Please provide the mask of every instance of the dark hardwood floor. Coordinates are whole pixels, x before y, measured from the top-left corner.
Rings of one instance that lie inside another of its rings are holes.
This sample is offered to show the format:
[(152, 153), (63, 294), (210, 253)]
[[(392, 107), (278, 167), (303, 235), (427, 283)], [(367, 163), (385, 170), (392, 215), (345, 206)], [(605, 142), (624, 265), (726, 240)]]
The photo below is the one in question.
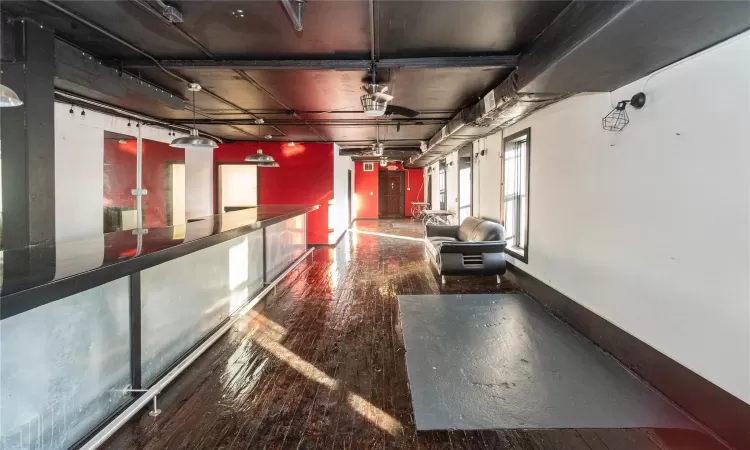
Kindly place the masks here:
[(683, 449), (708, 450), (726, 448), (706, 434), (688, 430), (620, 429), (502, 430), (470, 431), (454, 430), (417, 432), (414, 427), (402, 340), (398, 320), (397, 295), (406, 294), (511, 292), (517, 289), (507, 281), (498, 289), (493, 277), (450, 279), (447, 286), (441, 287), (423, 252), (421, 224), (405, 220), (360, 221), (335, 249), (320, 248), (279, 285), (276, 294), (270, 295), (192, 365), (158, 398), (162, 414), (153, 419), (144, 410), (107, 442), (107, 449), (386, 449), (481, 449), (628, 450)]

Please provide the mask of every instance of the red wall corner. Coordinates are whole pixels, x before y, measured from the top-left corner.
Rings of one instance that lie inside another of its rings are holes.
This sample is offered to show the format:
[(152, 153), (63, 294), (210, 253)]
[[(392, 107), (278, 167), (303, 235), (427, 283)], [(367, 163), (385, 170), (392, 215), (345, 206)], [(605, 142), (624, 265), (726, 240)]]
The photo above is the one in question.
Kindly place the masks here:
[[(214, 150), (214, 166), (221, 163), (244, 162), (245, 157), (255, 153), (261, 147), (264, 153), (272, 156), (280, 164), (279, 168), (258, 168), (259, 204), (314, 204), (321, 205), (319, 209), (308, 214), (308, 244), (328, 244), (329, 233), (333, 231), (328, 222), (328, 206), (333, 197), (333, 169), (333, 144), (323, 143), (301, 143), (291, 146), (286, 143), (272, 142), (239, 142), (220, 146)], [(213, 184), (215, 190), (217, 181), (215, 178)]]
[(378, 170), (368, 171), (363, 171), (363, 162), (355, 162), (354, 181), (354, 192), (355, 218), (364, 219), (377, 219), (379, 210), (379, 194), (378, 189), (379, 185)]
[(375, 170), (370, 172), (363, 171), (363, 162), (355, 162), (354, 186), (356, 211), (354, 217), (364, 219), (377, 219), (379, 215), (379, 171), (391, 171), (404, 172), (405, 191), (404, 208), (406, 217), (411, 217), (412, 202), (424, 201), (425, 194), (424, 181), (424, 173), (422, 169), (404, 169), (401, 163), (393, 162), (382, 168), (378, 163), (375, 163)]

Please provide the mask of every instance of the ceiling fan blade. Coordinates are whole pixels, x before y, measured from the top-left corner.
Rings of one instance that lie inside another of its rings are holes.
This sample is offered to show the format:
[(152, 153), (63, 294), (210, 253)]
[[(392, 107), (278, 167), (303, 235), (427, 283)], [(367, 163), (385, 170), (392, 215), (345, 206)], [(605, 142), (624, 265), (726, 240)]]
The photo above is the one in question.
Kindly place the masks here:
[(377, 92), (373, 94), (372, 93), (373, 100), (383, 102), (387, 102), (392, 101), (394, 97), (392, 95), (381, 93), (383, 92)]
[(408, 108), (395, 105), (391, 105), (389, 104), (386, 108), (385, 114), (395, 114), (403, 116), (410, 118), (414, 118), (420, 114), (419, 112)]

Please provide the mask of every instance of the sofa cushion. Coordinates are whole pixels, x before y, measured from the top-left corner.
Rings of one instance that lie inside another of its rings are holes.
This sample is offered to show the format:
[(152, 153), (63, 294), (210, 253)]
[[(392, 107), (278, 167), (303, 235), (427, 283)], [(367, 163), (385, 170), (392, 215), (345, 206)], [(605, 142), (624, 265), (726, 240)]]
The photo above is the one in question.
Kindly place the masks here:
[(475, 227), (471, 237), (471, 241), (505, 241), (504, 232), (504, 228), (498, 223), (487, 220), (483, 220)]
[(458, 230), (457, 236), (459, 241), (471, 241), (473, 236), (474, 230), (483, 220), (478, 218), (472, 217), (467, 217), (461, 224)]
[(432, 244), (439, 242), (453, 242), (457, 241), (457, 239), (452, 237), (438, 236), (434, 236), (432, 237), (428, 237), (429, 242), (434, 243)]

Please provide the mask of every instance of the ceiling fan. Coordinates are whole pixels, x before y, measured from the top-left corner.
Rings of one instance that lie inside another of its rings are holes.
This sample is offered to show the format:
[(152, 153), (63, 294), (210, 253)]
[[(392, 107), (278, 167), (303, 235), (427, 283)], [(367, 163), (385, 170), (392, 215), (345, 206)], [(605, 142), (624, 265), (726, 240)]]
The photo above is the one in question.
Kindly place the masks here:
[(394, 114), (412, 118), (418, 116), (419, 112), (405, 107), (389, 104), (395, 97), (386, 93), (388, 86), (375, 83), (373, 75), (373, 82), (361, 87), (366, 93), (360, 97), (361, 102), (364, 114), (371, 117), (377, 117), (385, 115), (389, 116)]

